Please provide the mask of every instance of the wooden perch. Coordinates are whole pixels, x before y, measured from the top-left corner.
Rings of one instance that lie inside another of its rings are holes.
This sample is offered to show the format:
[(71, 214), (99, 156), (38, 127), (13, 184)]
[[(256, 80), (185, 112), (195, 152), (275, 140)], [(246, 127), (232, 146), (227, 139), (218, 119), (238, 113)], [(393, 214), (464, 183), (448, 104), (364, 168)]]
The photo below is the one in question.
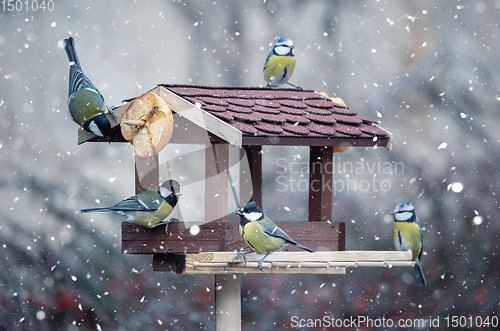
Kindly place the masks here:
[[(265, 271), (261, 272), (256, 265), (263, 255), (248, 254), (246, 266), (242, 260), (232, 261), (237, 254), (233, 252), (211, 252), (191, 254), (185, 254), (184, 266), (182, 270), (176, 269), (177, 273), (191, 274), (260, 273), (270, 273), (333, 274), (346, 274), (346, 267), (410, 267), (414, 265), (411, 253), (404, 251), (322, 251), (314, 253), (300, 252), (277, 252), (270, 254), (262, 265)], [(155, 255), (154, 265), (160, 265), (161, 254)]]

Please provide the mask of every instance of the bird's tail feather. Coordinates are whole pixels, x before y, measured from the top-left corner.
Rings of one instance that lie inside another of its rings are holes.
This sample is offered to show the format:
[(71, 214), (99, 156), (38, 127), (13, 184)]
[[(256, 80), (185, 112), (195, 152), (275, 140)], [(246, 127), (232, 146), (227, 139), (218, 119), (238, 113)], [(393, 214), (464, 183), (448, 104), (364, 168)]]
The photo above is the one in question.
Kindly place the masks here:
[(69, 37), (69, 38), (64, 40), (64, 47), (70, 62), (74, 62), (77, 66), (82, 72), (82, 69), (76, 51), (76, 50), (73, 37)]
[(89, 208), (87, 209), (83, 209), (82, 208), (81, 213), (96, 212), (107, 212), (111, 210), (108, 208)]
[(427, 284), (419, 259), (417, 259), (414, 268), (413, 266), (414, 272), (415, 284), (418, 285), (427, 285)]
[(307, 251), (313, 253), (314, 251), (302, 245), (298, 244), (294, 245), (293, 246)]

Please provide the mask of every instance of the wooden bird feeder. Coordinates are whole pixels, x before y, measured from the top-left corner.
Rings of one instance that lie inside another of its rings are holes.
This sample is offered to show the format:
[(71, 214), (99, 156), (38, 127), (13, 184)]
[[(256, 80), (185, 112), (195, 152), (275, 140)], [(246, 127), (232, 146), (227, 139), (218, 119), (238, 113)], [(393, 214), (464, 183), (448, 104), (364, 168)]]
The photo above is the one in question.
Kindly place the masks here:
[[(216, 316), (217, 330), (241, 328), (240, 305), (240, 279), (238, 273), (291, 273), (346, 274), (346, 267), (373, 266), (412, 266), (411, 253), (394, 251), (345, 251), (346, 223), (332, 220), (332, 190), (309, 189), (308, 222), (288, 222), (284, 220), (275, 220), (280, 227), (299, 243), (316, 251), (310, 253), (291, 248), (270, 254), (263, 264), (264, 272), (255, 267), (261, 256), (254, 254), (247, 255), (248, 264), (233, 261), (236, 250), (250, 250), (238, 233), (238, 222), (228, 221), (228, 201), (233, 198), (229, 187), (229, 145), (237, 146), (248, 160), (253, 190), (250, 197), (262, 207), (262, 145), (309, 147), (309, 170), (309, 183), (321, 187), (333, 178), (327, 168), (333, 161), (333, 155), (340, 147), (373, 146), (391, 148), (391, 134), (377, 126), (375, 121), (370, 120), (314, 91), (282, 88), (237, 87), (183, 85), (159, 85), (151, 90), (167, 102), (176, 117), (174, 131), (169, 144), (205, 144), (205, 173), (205, 223), (199, 224), (199, 232), (194, 234), (180, 223), (171, 223), (168, 229), (170, 235), (166, 235), (163, 226), (150, 229), (126, 222), (122, 222), (122, 254), (153, 254), (153, 270), (158, 271), (174, 271), (179, 274), (216, 274)], [(149, 158), (136, 157), (136, 193), (159, 184), (159, 159), (156, 155)], [(105, 140), (80, 129), (77, 143)], [(112, 127), (112, 142), (125, 141), (121, 135), (119, 125), (109, 117)], [(114, 110), (119, 121), (127, 108), (127, 103)], [(248, 201), (239, 200), (240, 206)], [(249, 192), (239, 192), (241, 196)], [(263, 209), (270, 208), (264, 204)]]

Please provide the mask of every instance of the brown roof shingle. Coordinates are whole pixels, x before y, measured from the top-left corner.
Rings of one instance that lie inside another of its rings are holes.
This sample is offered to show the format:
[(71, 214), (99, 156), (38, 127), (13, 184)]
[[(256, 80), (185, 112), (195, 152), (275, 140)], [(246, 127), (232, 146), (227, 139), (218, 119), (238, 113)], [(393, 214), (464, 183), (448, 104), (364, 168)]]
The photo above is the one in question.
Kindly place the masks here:
[(243, 136), (278, 137), (290, 137), (305, 138), (309, 137), (322, 138), (362, 139), (368, 141), (367, 145), (375, 145), (379, 139), (389, 138), (389, 133), (374, 125), (376, 121), (360, 116), (355, 111), (335, 103), (331, 100), (311, 90), (304, 90), (284, 88), (240, 87), (160, 84), (165, 88), (194, 104), (200, 105), (202, 109), (224, 121), (243, 132)]

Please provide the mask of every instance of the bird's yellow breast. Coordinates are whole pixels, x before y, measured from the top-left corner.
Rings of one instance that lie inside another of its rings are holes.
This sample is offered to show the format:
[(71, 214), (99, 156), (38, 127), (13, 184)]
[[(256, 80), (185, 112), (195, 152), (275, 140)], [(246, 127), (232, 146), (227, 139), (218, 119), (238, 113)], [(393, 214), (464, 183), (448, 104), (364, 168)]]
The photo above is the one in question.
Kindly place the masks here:
[(101, 97), (96, 90), (91, 89), (87, 88), (83, 88), (78, 90), (70, 96), (68, 102), (68, 106), (70, 113), (73, 118), (78, 124), (82, 126), (86, 121), (99, 114), (104, 112), (106, 110), (106, 106)]
[(258, 254), (266, 254), (269, 252), (273, 252), (281, 249), (284, 244), (284, 240), (280, 238), (273, 237), (268, 235), (264, 232), (264, 227), (257, 221), (252, 222), (248, 222), (243, 229), (240, 224), (240, 234), (248, 245)]
[(396, 250), (411, 250), (412, 254), (412, 259), (415, 260), (421, 252), (422, 246), (422, 238), (420, 230), (417, 224), (413, 222), (394, 222), (393, 227), (393, 238), (394, 246)]
[(295, 66), (296, 59), (292, 56), (272, 56), (268, 61), (264, 68), (264, 79), (268, 82), (274, 77), (283, 75), (283, 71), (287, 69), (289, 78), (292, 74)]
[(138, 225), (144, 226), (150, 228), (163, 221), (171, 212), (173, 208), (167, 203), (164, 200), (156, 211), (137, 211), (133, 213), (128, 217), (129, 221), (130, 221)]

